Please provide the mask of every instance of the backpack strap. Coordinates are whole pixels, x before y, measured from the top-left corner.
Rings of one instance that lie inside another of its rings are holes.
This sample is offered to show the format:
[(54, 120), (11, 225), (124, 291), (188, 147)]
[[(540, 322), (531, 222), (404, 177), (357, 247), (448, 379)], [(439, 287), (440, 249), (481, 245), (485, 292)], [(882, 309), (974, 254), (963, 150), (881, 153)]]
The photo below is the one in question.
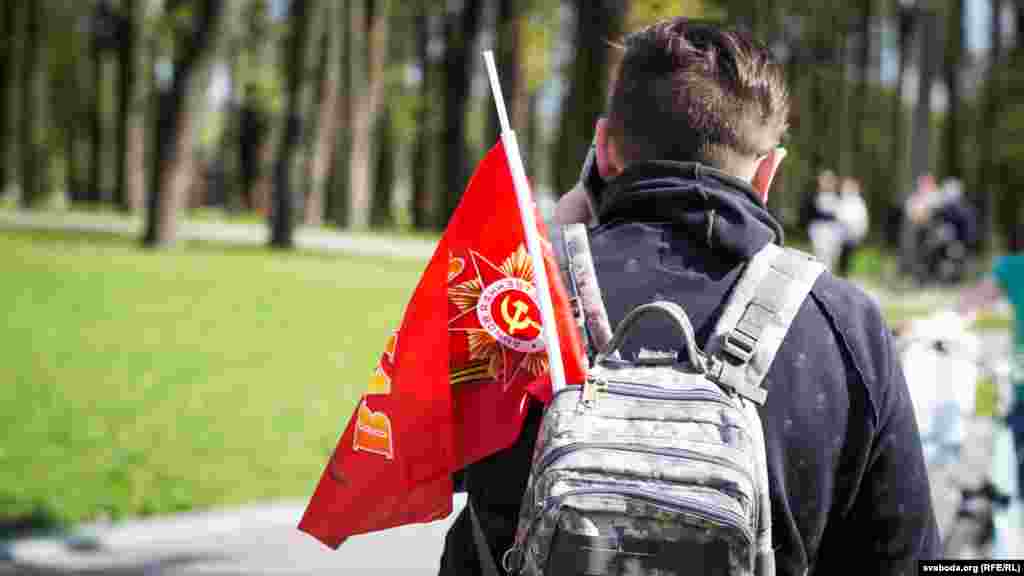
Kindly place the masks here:
[(767, 390), (762, 385), (777, 352), (801, 305), (825, 267), (813, 257), (801, 251), (769, 243), (754, 256), (745, 268), (730, 297), (708, 344), (710, 363), (708, 372), (711, 379), (761, 405), (767, 400)]
[(572, 267), (573, 262), (568, 247), (568, 240), (564, 232), (565, 227), (556, 224), (548, 226), (548, 233), (554, 257), (559, 269), (561, 279), (566, 287), (569, 307), (581, 339), (581, 343), (588, 358), (592, 355), (592, 349), (586, 325), (576, 276), (573, 272)]
[(754, 425), (751, 429), (758, 447), (758, 481), (762, 487), (757, 534), (757, 551), (755, 573), (759, 576), (775, 576), (775, 568), (766, 444), (756, 405), (764, 405), (768, 392), (762, 385), (777, 352), (801, 305), (825, 267), (812, 256), (797, 250), (769, 243), (748, 262), (723, 311), (708, 344), (708, 377), (722, 386), (733, 390), (753, 402), (743, 402), (743, 408)]
[(608, 348), (613, 337), (613, 333), (597, 278), (595, 266), (589, 243), (588, 231), (585, 225), (578, 223), (566, 225), (562, 229), (566, 264), (571, 290), (577, 298), (578, 309), (581, 317), (577, 319), (582, 325), (581, 329), (588, 338), (588, 352), (595, 354), (612, 354)]

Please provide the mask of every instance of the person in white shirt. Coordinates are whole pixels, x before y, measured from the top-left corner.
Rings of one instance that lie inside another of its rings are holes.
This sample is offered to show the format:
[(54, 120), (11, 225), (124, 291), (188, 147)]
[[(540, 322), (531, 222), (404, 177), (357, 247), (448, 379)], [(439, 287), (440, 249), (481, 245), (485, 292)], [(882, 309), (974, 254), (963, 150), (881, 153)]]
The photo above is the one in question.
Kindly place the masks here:
[(839, 196), (837, 192), (837, 178), (834, 172), (826, 169), (821, 172), (818, 177), (818, 188), (814, 203), (814, 209), (808, 225), (808, 233), (815, 256), (831, 270), (835, 267), (839, 256), (843, 238), (843, 230), (837, 216), (839, 201)]
[(836, 208), (836, 216), (843, 229), (843, 237), (838, 262), (838, 274), (845, 277), (850, 273), (853, 256), (859, 246), (864, 242), (869, 226), (869, 216), (866, 204), (861, 191), (861, 185), (859, 181), (853, 178), (845, 178), (842, 182), (841, 189)]

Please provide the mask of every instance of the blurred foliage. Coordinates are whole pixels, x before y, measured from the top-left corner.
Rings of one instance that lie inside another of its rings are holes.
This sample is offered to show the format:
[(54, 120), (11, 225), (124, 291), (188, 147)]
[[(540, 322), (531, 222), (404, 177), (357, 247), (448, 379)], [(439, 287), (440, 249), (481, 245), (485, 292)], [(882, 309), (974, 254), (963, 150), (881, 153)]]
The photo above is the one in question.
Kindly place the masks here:
[[(663, 18), (680, 15), (745, 24), (786, 62), (794, 102), (792, 126), (787, 142), (790, 151), (771, 206), (793, 232), (799, 198), (813, 186), (813, 172), (823, 167), (855, 171), (863, 180), (872, 213), (872, 238), (878, 241), (886, 208), (904, 194), (909, 183), (893, 163), (895, 100), (891, 85), (882, 86), (875, 69), (862, 99), (855, 90), (856, 63), (851, 52), (862, 36), (862, 13), (868, 1), (874, 27), (887, 23), (887, 50), (892, 50), (895, 18), (900, 12), (898, 0), (759, 0), (630, 0), (622, 27), (624, 34)], [(541, 186), (561, 188), (577, 167), (558, 165), (560, 161), (571, 164), (589, 139), (586, 128), (594, 119), (577, 119), (563, 130), (554, 130), (567, 110), (578, 109), (582, 102), (564, 102), (575, 81), (573, 69), (583, 53), (569, 32), (576, 17), (593, 21), (606, 6), (583, 3), (585, 12), (577, 16), (570, 1), (517, 0), (523, 17), (519, 55), (527, 96), (539, 98), (531, 113), (538, 116), (539, 139), (529, 140), (546, 158), (534, 162), (552, 168), (535, 176)], [(223, 62), (231, 60), (231, 103), (244, 102), (270, 119), (284, 115), (281, 47), (288, 32), (287, 3), (276, 0), (233, 0), (227, 4), (236, 15), (220, 41), (231, 46), (212, 56)], [(423, 93), (419, 84), (424, 68), (413, 45), (415, 20), (424, 9), (431, 13), (430, 52), (435, 61), (448, 57), (451, 49), (474, 50), (477, 46), (447, 47), (440, 6), (425, 0), (398, 3), (388, 22), (394, 40), (384, 70), (386, 94), (381, 105), (388, 107), (400, 154), (411, 153), (407, 144), (420, 132), (416, 122), (438, 123), (441, 93)], [(93, 14), (98, 0), (76, 2), (45, 1), (53, 25), (48, 40), (52, 84), (67, 87), (75, 73), (76, 56), (89, 51)], [(146, 8), (145, 33), (151, 68), (158, 78), (167, 76), (174, 47), (195, 31), (195, 0), (110, 0), (115, 14), (123, 2), (136, 1)], [(1024, 105), (1017, 99), (1006, 101), (996, 138), (1000, 144), (992, 161), (1003, 191), (1024, 180), (1019, 168), (1024, 157)], [(111, 99), (105, 96), (95, 103), (87, 73), (79, 90), (85, 98), (62, 98), (67, 91), (53, 90), (52, 147), (58, 156), (66, 156), (64, 134), (71, 118), (87, 118)], [(483, 135), (491, 105), (489, 90), (474, 89), (466, 104), (468, 154), (471, 161), (488, 143)], [(206, 111), (196, 136), (201, 150), (214, 151), (223, 146), (234, 107)], [(855, 112), (853, 98), (864, 100), (860, 156), (851, 159), (850, 116)], [(964, 143), (978, 140), (976, 117), (981, 109), (974, 100), (963, 100), (962, 131)], [(1020, 93), (1019, 55), (1005, 61), (1006, 94)], [(918, 9), (931, 9), (943, 19), (955, 18), (948, 0), (918, 1)], [(974, 183), (975, 146), (962, 145), (968, 191)], [(944, 119), (937, 114), (931, 132), (940, 143)], [(942, 155), (935, 152), (932, 164), (936, 173), (944, 172)], [(603, 86), (594, 95), (594, 79), (587, 88), (591, 100), (602, 101)], [(619, 33), (599, 40), (613, 46), (622, 39)], [(444, 136), (442, 126), (427, 131), (435, 140)], [(399, 173), (396, 185), (404, 187), (407, 170)], [(482, 24), (493, 37), (495, 21)], [(338, 138), (342, 147), (347, 134), (341, 125)], [(326, 33), (339, 34), (338, 25), (326, 28)], [(555, 147), (551, 139), (573, 140)], [(478, 84), (482, 76), (482, 68), (473, 72)], [(397, 166), (409, 166), (403, 158)]]
[[(1002, 145), (995, 151), (997, 157), (996, 163), (1008, 171), (1012, 179), (1012, 188), (1016, 190), (1024, 186), (1024, 99), (1016, 97), (1006, 101), (1001, 121), (997, 127), (998, 133), (996, 139)], [(1024, 93), (1024, 48), (1018, 48), (1011, 54), (1004, 78), (1004, 94), (1018, 96)]]
[(524, 70), (528, 92), (533, 92), (539, 89), (544, 83), (548, 81), (552, 70), (552, 60), (551, 53), (558, 30), (558, 17), (559, 13), (558, 4), (554, 2), (544, 2), (540, 0), (533, 0), (527, 13), (527, 23), (523, 32), (523, 49), (522, 58), (525, 63)]
[(716, 5), (716, 0), (634, 0), (630, 5), (625, 24), (625, 28), (627, 32), (636, 30), (664, 19), (677, 16), (683, 16), (716, 20), (722, 19), (725, 15), (724, 7)]

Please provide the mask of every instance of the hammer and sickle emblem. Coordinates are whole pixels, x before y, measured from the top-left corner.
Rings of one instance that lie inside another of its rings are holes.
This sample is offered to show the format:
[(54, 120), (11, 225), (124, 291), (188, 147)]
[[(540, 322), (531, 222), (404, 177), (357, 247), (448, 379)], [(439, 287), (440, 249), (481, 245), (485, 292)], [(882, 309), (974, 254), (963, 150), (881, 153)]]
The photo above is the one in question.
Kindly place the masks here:
[(519, 331), (531, 327), (531, 326), (540, 330), (541, 326), (535, 321), (528, 316), (529, 309), (529, 305), (520, 299), (514, 300), (513, 305), (516, 313), (511, 314), (508, 307), (511, 296), (507, 295), (502, 301), (501, 308), (502, 315), (509, 327), (509, 334), (513, 335)]

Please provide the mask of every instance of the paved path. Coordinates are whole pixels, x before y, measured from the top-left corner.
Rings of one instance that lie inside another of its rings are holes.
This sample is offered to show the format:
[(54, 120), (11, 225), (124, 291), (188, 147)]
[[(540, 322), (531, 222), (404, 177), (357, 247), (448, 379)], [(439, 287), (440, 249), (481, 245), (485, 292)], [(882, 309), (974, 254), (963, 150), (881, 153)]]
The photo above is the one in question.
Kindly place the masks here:
[[(411, 238), (400, 238), (369, 234), (355, 234), (325, 229), (299, 226), (296, 230), (294, 239), (296, 247), (304, 250), (399, 258), (428, 259), (433, 253), (436, 242)], [(141, 219), (101, 213), (73, 212), (40, 212), (0, 210), (0, 228), (79, 231), (86, 232), (101, 232), (133, 237), (141, 237), (144, 225)], [(238, 245), (266, 245), (270, 236), (266, 224), (213, 221), (181, 220), (179, 224), (178, 237), (181, 241), (198, 240), (208, 242)]]
[(47, 539), (23, 540), (0, 548), (0, 575), (21, 574), (44, 576), (81, 576), (96, 574), (119, 576), (179, 576), (259, 574), (264, 575), (311, 575), (374, 574), (404, 576), (424, 576), (436, 574), (445, 531), (465, 502), (464, 495), (456, 495), (453, 514), (447, 519), (429, 524), (407, 526), (379, 533), (354, 537), (334, 551), (295, 528), (302, 513), (305, 502), (285, 502), (217, 512), (193, 513), (155, 520), (131, 522), (111, 527), (87, 526), (79, 530), (80, 537), (71, 540)]

